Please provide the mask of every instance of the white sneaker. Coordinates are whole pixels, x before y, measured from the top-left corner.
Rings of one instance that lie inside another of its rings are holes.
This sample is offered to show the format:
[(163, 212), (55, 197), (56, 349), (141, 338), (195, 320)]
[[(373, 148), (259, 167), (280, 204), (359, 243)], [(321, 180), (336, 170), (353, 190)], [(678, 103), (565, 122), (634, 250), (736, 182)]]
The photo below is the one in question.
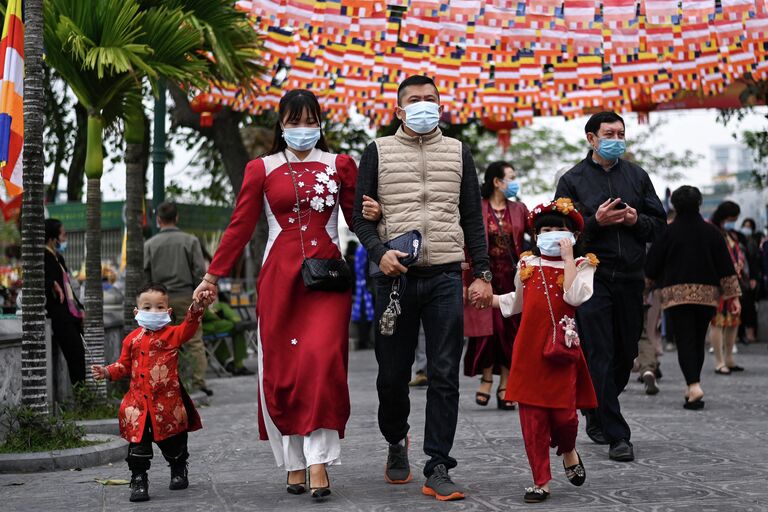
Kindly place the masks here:
[(714, 349), (713, 347), (709, 347), (708, 352), (708, 353), (712, 354), (710, 353), (714, 353)]
[(734, 345), (732, 350), (732, 354), (736, 354), (738, 353), (738, 349), (736, 345)]

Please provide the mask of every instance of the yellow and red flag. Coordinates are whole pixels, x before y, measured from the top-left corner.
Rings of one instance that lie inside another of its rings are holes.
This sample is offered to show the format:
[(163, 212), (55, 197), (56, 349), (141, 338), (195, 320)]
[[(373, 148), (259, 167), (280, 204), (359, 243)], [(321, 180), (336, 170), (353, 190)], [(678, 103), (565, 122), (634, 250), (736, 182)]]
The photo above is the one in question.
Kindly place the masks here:
[(22, 20), (22, 0), (9, 0), (0, 45), (0, 167), (9, 198), (22, 193), (22, 174), (23, 124), (23, 89), (24, 67), (24, 28)]

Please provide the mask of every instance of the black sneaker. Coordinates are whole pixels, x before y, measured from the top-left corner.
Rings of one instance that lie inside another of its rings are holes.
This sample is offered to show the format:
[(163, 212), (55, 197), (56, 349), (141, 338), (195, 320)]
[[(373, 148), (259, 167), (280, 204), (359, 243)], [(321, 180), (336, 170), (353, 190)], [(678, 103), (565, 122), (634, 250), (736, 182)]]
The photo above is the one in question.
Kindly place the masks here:
[(627, 440), (623, 439), (610, 444), (609, 457), (612, 460), (622, 462), (630, 462), (634, 460), (633, 444)]
[(444, 464), (440, 464), (435, 467), (432, 474), (428, 477), (422, 488), (422, 493), (428, 496), (432, 496), (441, 501), (447, 501), (460, 500), (465, 498), (465, 494), (451, 479)]
[(189, 483), (188, 480), (188, 472), (187, 463), (185, 462), (181, 464), (175, 464), (171, 466), (171, 478), (169, 486), (169, 490), (180, 490), (188, 488)]
[(550, 493), (541, 488), (535, 486), (526, 488), (524, 498), (525, 503), (539, 503), (545, 501), (549, 497)]
[(409, 436), (401, 441), (401, 442), (389, 445), (385, 473), (385, 480), (391, 484), (404, 484), (412, 481), (412, 475), (408, 459)]
[(147, 473), (139, 473), (132, 475), (130, 486), (131, 492), (129, 500), (131, 502), (139, 502), (148, 501), (150, 498), (148, 492), (148, 477)]

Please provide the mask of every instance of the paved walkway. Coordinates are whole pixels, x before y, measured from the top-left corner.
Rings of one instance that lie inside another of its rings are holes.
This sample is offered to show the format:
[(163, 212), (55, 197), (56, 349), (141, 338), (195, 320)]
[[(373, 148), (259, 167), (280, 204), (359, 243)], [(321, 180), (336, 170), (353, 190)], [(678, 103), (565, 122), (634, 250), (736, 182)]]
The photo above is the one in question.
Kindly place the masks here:
[[(558, 459), (553, 460), (552, 496), (545, 505), (523, 505), (522, 488), (531, 484), (516, 413), (475, 406), (473, 396), (477, 381), (463, 377), (459, 423), (453, 454), (460, 463), (451, 475), (469, 491), (467, 500), (443, 504), (421, 495), (421, 470), (416, 468), (414, 483), (398, 486), (387, 485), (382, 478), (386, 449), (376, 424), (375, 362), (372, 351), (352, 352), (350, 359), (350, 384), (353, 410), (342, 452), (342, 465), (331, 469), (333, 497), (323, 504), (312, 503), (308, 495), (292, 496), (284, 492), (285, 474), (276, 471), (268, 444), (258, 441), (255, 410), (256, 380), (252, 377), (211, 380), (211, 387), (217, 392), (211, 405), (201, 410), (205, 429), (190, 435), (190, 488), (184, 491), (168, 491), (168, 469), (158, 451), (150, 475), (151, 502), (129, 504), (127, 486), (103, 486), (94, 482), (94, 478), (128, 478), (127, 467), (122, 463), (77, 471), (38, 474), (0, 475), (0, 509), (4, 511), (101, 510), (116, 512), (127, 510), (191, 511), (402, 511), (406, 510), (487, 511), (518, 510), (531, 507), (543, 510), (637, 511), (768, 511), (768, 352), (765, 344), (742, 348), (737, 360), (748, 369), (741, 375), (725, 377), (715, 375), (708, 357), (703, 378), (707, 408), (700, 412), (682, 410), (683, 381), (674, 353), (663, 356), (661, 394), (649, 398), (634, 378), (621, 401), (633, 431), (637, 460), (633, 463), (615, 463), (607, 459), (607, 447), (593, 445), (581, 431), (577, 445), (587, 468), (587, 483), (580, 489), (567, 484)], [(412, 462), (422, 465), (424, 389), (412, 391)]]

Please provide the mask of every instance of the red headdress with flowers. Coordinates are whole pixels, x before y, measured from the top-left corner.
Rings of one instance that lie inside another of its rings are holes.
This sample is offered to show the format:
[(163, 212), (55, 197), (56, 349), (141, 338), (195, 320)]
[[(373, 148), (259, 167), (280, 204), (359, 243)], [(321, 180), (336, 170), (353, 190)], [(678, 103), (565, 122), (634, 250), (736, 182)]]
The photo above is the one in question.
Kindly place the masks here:
[(535, 207), (528, 215), (528, 226), (532, 229), (537, 218), (541, 215), (549, 213), (557, 213), (568, 217), (574, 222), (576, 231), (582, 232), (584, 228), (584, 221), (582, 215), (576, 210), (572, 200), (569, 198), (559, 198), (554, 201), (543, 203)]

